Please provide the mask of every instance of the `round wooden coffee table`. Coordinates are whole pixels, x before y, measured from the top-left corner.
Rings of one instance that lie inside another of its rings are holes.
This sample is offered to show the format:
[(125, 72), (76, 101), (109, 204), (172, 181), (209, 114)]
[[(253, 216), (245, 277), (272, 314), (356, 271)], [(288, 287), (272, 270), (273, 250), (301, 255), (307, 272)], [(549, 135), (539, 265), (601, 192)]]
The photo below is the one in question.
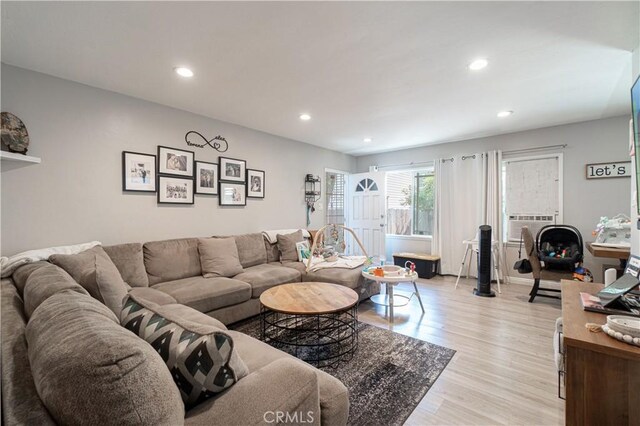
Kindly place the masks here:
[(266, 291), (260, 296), (261, 308), (261, 339), (267, 343), (318, 367), (335, 366), (337, 362), (350, 359), (357, 348), (357, 314), (358, 296), (356, 292), (346, 286), (317, 282), (304, 282), (279, 285)]

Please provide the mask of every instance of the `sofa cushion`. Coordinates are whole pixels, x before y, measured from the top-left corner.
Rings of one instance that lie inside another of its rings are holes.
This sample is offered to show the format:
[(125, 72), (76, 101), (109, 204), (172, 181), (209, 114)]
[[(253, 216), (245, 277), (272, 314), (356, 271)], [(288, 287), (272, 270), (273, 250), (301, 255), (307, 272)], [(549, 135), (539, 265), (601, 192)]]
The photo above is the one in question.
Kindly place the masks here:
[(202, 270), (202, 274), (205, 278), (220, 277), (231, 277), (236, 275), (241, 272), (243, 268), (240, 262), (235, 240), (232, 236), (227, 238), (207, 238), (198, 240), (198, 248)]
[(263, 233), (263, 237), (267, 258), (267, 263), (276, 262), (280, 260), (280, 255), (277, 243), (270, 243), (267, 239)]
[(338, 284), (354, 289), (361, 287), (364, 281), (362, 274), (362, 266), (354, 269), (334, 268), (326, 269), (322, 269), (314, 272), (310, 271), (305, 274), (303, 274), (302, 281), (309, 282), (324, 282)]
[(48, 262), (38, 262), (38, 268), (32, 271), (26, 281), (23, 298), (24, 302), (24, 311), (29, 319), (37, 307), (50, 297), (59, 292), (66, 290), (70, 290), (80, 294), (89, 295), (89, 293), (79, 284), (64, 270)]
[(237, 275), (233, 278), (251, 284), (252, 290), (252, 297), (257, 298), (266, 290), (274, 286), (287, 283), (301, 282), (301, 273), (293, 269), (271, 264), (263, 264), (244, 269), (243, 273)]
[(150, 425), (161, 424), (182, 424), (184, 417), (184, 406), (178, 390), (160, 355), (147, 343), (120, 325), (115, 315), (108, 308), (89, 296), (69, 291), (64, 291), (56, 294), (42, 303), (34, 313), (26, 329), (26, 336), (30, 363), (38, 394), (52, 416), (60, 424), (102, 424), (111, 425), (134, 424)]
[[(307, 426), (321, 426), (318, 379), (312, 369), (293, 360), (284, 358), (275, 361), (249, 375), (227, 391), (197, 406), (186, 413), (185, 426), (226, 425), (270, 425), (268, 424)], [(340, 425), (340, 422), (326, 422), (327, 426)]]
[(198, 238), (185, 238), (183, 239), (178, 239), (148, 242), (143, 245), (144, 262), (150, 286), (165, 281), (169, 281), (202, 275), (198, 250)]
[(199, 276), (161, 283), (152, 287), (170, 295), (180, 303), (205, 313), (224, 307), (237, 304), (245, 301), (251, 298), (251, 287), (248, 283), (233, 279), (223, 277), (217, 278), (206, 278)]
[(67, 271), (78, 283), (88, 291), (90, 295), (110, 308), (116, 315), (121, 312), (123, 299), (127, 295), (128, 289), (119, 272), (109, 257), (101, 246), (97, 246), (79, 253), (70, 255), (54, 254), (49, 259), (51, 262)]
[(294, 269), (298, 271), (302, 274), (306, 274), (306, 264), (302, 262), (297, 261), (293, 262), (289, 261), (284, 261), (286, 262), (279, 262), (273, 263), (283, 267), (290, 268)]
[(319, 389), (321, 413), (321, 425), (346, 424), (349, 412), (349, 405), (348, 390), (340, 380), (321, 370), (314, 368), (302, 361), (265, 343), (239, 332), (230, 330), (228, 334), (233, 338), (239, 355), (243, 360), (251, 373), (257, 371), (279, 359), (286, 358), (291, 359), (313, 370), (317, 374)]
[(302, 230), (299, 230), (295, 232), (290, 234), (277, 234), (277, 243), (280, 254), (280, 261), (298, 261), (298, 254), (296, 246), (296, 243), (304, 241)]
[(109, 246), (104, 246), (103, 248), (118, 269), (124, 281), (128, 283), (131, 287), (149, 287), (149, 282), (148, 277), (145, 269), (143, 251), (141, 243), (128, 243)]
[(247, 268), (253, 266), (267, 263), (267, 255), (263, 241), (264, 241), (262, 233), (252, 233), (248, 234), (238, 235), (234, 236), (239, 256), (240, 262), (243, 268)]
[(126, 300), (120, 318), (122, 325), (144, 339), (159, 353), (175, 381), (185, 405), (189, 408), (210, 397), (223, 391), (248, 374), (248, 369), (235, 350), (233, 340), (226, 332), (214, 326), (202, 324), (184, 319), (170, 309), (147, 303), (131, 295)]

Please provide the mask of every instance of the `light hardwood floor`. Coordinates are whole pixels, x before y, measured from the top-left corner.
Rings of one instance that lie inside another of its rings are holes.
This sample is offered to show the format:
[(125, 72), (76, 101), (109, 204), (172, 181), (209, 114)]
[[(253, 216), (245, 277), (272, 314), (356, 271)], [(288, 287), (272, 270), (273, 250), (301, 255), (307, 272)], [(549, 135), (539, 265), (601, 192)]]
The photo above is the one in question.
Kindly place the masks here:
[[(516, 284), (502, 285), (502, 293), (494, 298), (476, 297), (472, 293), (476, 280), (461, 280), (458, 290), (454, 290), (455, 277), (436, 277), (430, 280), (419, 280), (418, 288), (427, 312), (423, 316), (415, 296), (407, 306), (395, 309), (395, 322), (391, 325), (387, 322), (386, 309), (369, 301), (363, 302), (359, 309), (359, 319), (364, 322), (456, 350), (452, 360), (406, 422), (407, 425), (553, 425), (564, 424), (564, 401), (557, 397), (557, 376), (553, 356), (552, 341), (556, 317), (561, 316), (560, 300), (539, 298), (533, 303), (527, 303), (529, 287)], [(407, 284), (399, 284), (396, 290), (408, 292), (412, 290)]]

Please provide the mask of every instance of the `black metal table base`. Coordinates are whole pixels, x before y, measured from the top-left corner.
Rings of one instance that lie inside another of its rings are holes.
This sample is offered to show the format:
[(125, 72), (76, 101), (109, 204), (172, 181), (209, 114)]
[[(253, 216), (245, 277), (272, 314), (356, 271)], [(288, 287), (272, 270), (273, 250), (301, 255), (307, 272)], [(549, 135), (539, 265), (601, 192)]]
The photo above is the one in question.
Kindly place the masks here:
[(261, 340), (277, 348), (317, 367), (336, 367), (339, 362), (350, 360), (357, 349), (358, 344), (357, 321), (357, 305), (346, 310), (336, 313), (312, 315), (297, 315), (285, 314), (273, 311), (261, 306)]

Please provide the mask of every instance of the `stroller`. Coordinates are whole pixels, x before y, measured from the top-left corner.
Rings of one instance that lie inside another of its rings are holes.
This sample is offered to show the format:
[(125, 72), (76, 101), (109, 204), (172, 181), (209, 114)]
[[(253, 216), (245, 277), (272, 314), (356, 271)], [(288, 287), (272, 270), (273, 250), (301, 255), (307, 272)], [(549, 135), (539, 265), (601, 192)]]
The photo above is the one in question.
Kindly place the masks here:
[(544, 268), (548, 270), (565, 271), (573, 272), (582, 261), (584, 256), (583, 239), (579, 231), (575, 227), (568, 225), (546, 225), (540, 229), (536, 236), (536, 248), (540, 261), (544, 263)]

